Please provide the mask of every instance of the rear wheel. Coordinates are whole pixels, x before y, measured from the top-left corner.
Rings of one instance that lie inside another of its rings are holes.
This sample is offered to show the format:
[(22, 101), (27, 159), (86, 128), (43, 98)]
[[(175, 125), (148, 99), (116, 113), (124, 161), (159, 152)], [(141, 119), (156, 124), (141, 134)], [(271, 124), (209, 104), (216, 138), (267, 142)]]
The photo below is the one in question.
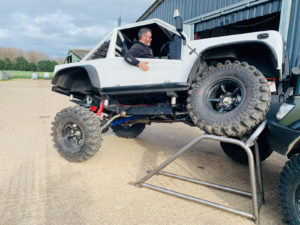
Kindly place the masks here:
[(300, 155), (296, 155), (289, 160), (285, 165), (280, 175), (280, 180), (278, 189), (279, 193), (280, 204), (282, 207), (284, 215), (283, 221), (290, 225), (296, 225), (300, 224)]
[(134, 138), (138, 136), (142, 133), (145, 128), (146, 124), (123, 124), (121, 125), (113, 126), (111, 127), (114, 133), (118, 136), (124, 138)]
[[(248, 158), (247, 154), (244, 149), (234, 144), (232, 144), (224, 142), (220, 142), (221, 147), (225, 154), (234, 161), (241, 164), (246, 165), (248, 164)], [(264, 132), (258, 137), (257, 142), (259, 149), (260, 157), (260, 161), (263, 161), (269, 157), (272, 153), (273, 152), (270, 147), (266, 139), (266, 131), (262, 131)], [(255, 159), (255, 147), (253, 146), (249, 149), (251, 149), (254, 157)]]

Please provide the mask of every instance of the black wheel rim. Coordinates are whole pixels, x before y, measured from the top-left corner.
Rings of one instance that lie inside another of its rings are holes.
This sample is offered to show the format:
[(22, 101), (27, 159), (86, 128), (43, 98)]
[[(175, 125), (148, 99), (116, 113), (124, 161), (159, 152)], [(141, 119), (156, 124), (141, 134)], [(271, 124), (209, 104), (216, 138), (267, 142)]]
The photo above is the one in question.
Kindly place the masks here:
[(78, 124), (73, 122), (69, 122), (65, 124), (62, 129), (62, 137), (63, 141), (67, 147), (71, 148), (70, 151), (72, 151), (72, 148), (78, 147), (82, 145), (83, 143), (83, 139), (84, 139), (82, 130)]
[(219, 81), (212, 85), (207, 96), (207, 103), (212, 111), (219, 113), (227, 113), (232, 111), (238, 107), (240, 105), (244, 98), (244, 89), (243, 87), (238, 81), (230, 79), (226, 79)]
[(294, 202), (296, 215), (299, 221), (300, 219), (300, 183), (299, 181), (295, 187), (295, 191)]

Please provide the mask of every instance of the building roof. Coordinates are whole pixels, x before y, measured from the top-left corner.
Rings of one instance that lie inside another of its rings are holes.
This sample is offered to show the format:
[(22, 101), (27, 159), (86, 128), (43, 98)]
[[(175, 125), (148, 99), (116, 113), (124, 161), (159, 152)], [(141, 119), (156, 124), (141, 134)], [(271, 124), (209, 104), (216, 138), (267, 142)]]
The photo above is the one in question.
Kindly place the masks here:
[(158, 6), (165, 0), (156, 0), (144, 13), (140, 16), (136, 22), (139, 22), (145, 20)]
[(90, 52), (90, 50), (76, 49), (72, 49), (68, 51), (71, 52), (77, 56), (77, 57), (81, 59)]

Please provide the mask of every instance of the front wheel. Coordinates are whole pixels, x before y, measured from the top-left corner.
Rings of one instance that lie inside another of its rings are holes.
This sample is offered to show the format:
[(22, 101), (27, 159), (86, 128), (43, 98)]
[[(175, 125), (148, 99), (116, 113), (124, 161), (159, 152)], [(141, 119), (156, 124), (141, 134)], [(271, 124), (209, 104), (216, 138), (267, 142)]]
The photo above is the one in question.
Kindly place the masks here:
[(92, 112), (87, 109), (77, 106), (64, 109), (56, 115), (53, 124), (52, 128), (52, 132), (53, 140), (58, 151), (61, 156), (67, 160), (73, 162), (79, 162), (84, 161), (92, 157), (99, 149), (101, 145), (102, 139), (101, 133), (100, 122), (96, 115)]
[(280, 180), (278, 189), (279, 193), (280, 204), (284, 213), (284, 217), (283, 221), (290, 225), (300, 225), (300, 155), (296, 155), (289, 160), (285, 165), (280, 175)]
[(249, 66), (246, 62), (240, 63), (238, 60), (233, 63), (226, 61), (225, 64), (218, 63), (216, 67), (210, 66), (209, 69), (199, 76), (188, 93), (187, 104), (189, 115), (195, 125), (207, 133), (223, 136), (238, 137), (244, 136), (257, 126), (264, 118), (270, 106), (271, 97), (268, 84), (262, 73), (253, 66)]

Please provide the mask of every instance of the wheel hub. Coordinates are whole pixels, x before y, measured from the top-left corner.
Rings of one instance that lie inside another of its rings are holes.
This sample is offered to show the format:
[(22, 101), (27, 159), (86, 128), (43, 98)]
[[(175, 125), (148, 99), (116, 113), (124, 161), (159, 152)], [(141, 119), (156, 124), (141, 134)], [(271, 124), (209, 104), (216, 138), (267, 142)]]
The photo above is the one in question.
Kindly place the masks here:
[(68, 122), (70, 123), (65, 124), (62, 129), (62, 137), (67, 146), (71, 147), (75, 147), (80, 145), (82, 141), (83, 137), (83, 135), (81, 129), (78, 124), (72, 122)]
[(212, 87), (210, 92), (209, 95), (209, 103), (211, 107), (213, 110), (221, 113), (225, 113), (230, 111), (237, 107), (240, 103), (242, 99), (242, 95), (243, 95), (241, 86), (238, 82), (231, 80), (224, 80), (217, 83)]
[(227, 106), (231, 105), (232, 103), (233, 102), (231, 97), (225, 97), (223, 100), (223, 104)]

